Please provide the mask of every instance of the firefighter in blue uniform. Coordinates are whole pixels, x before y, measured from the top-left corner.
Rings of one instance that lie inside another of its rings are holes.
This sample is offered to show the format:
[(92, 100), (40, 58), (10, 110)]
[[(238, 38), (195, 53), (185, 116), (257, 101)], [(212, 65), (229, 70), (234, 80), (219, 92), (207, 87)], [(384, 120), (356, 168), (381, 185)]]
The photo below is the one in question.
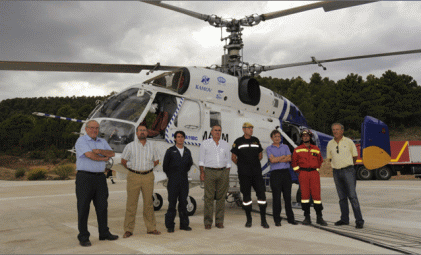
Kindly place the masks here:
[(163, 170), (166, 174), (168, 178), (167, 191), (168, 189), (168, 198), (169, 204), (167, 213), (165, 215), (165, 224), (168, 232), (170, 233), (174, 232), (174, 228), (175, 224), (174, 221), (177, 213), (176, 209), (177, 199), (179, 202), (178, 209), (180, 220), (180, 229), (188, 231), (193, 230), (189, 226), (189, 221), (187, 211), (187, 200), (189, 189), (188, 176), (188, 172), (192, 166), (193, 162), (190, 150), (184, 146), (185, 134), (183, 131), (176, 131), (174, 135), (175, 145), (167, 149), (163, 162)]
[(247, 227), (252, 227), (252, 220), (251, 213), (252, 209), (251, 188), (253, 187), (256, 192), (261, 218), (261, 226), (264, 228), (270, 228), (266, 220), (266, 210), (267, 204), (265, 195), (266, 187), (263, 179), (260, 161), (263, 157), (262, 153), (263, 149), (258, 138), (252, 136), (253, 132), (253, 125), (247, 122), (246, 121), (243, 125), (244, 136), (237, 138), (234, 143), (231, 150), (232, 154), (232, 160), (238, 167), (238, 175), (240, 183), (240, 190), (243, 196), (243, 207), (246, 213), (247, 221), (245, 225)]

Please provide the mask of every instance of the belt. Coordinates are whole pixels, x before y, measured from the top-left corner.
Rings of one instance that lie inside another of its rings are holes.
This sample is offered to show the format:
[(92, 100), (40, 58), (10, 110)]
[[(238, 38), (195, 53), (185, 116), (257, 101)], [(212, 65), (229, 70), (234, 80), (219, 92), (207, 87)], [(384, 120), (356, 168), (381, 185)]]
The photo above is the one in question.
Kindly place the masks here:
[(347, 167), (336, 169), (338, 168), (332, 168), (335, 170), (341, 170), (346, 169), (352, 167), (354, 167), (354, 165), (348, 165), (350, 166), (345, 166)]
[(127, 169), (131, 172), (132, 172), (136, 174), (140, 174), (145, 175), (150, 173), (154, 170), (153, 169), (146, 171), (142, 172), (140, 171), (136, 171), (129, 168)]
[(104, 175), (104, 172), (93, 172), (81, 170), (77, 170), (78, 173), (84, 173), (94, 175), (98, 175), (96, 176), (100, 175)]
[(211, 170), (222, 170), (227, 169), (225, 167), (219, 168), (218, 168), (204, 167)]
[(285, 170), (289, 170), (289, 168), (284, 168), (280, 169), (275, 169), (270, 171), (278, 171)]
[(314, 168), (301, 168), (298, 170), (308, 171), (306, 172), (316, 171), (316, 169)]

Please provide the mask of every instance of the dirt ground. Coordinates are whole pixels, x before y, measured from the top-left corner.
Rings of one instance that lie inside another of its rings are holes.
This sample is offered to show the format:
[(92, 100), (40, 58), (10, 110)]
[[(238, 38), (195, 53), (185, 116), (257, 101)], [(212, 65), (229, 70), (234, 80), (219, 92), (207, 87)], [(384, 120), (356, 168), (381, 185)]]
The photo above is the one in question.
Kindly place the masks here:
[[(68, 163), (70, 162), (67, 160), (62, 160), (56, 164), (53, 164), (49, 162), (45, 162), (41, 159), (31, 159), (24, 157), (20, 157), (5, 155), (0, 155), (0, 180), (12, 180), (27, 181), (27, 173), (24, 177), (15, 178), (15, 172), (19, 169), (23, 169), (27, 172), (35, 168), (42, 168), (47, 170), (47, 175), (46, 180), (54, 180), (59, 177), (53, 171), (56, 166)], [(69, 179), (75, 179), (75, 173), (69, 176)]]

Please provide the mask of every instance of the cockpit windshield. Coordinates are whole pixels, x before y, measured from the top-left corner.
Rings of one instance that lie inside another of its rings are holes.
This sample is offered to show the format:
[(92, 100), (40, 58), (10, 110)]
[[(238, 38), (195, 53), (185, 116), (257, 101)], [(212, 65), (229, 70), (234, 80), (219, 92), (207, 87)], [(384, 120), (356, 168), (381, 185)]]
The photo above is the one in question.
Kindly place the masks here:
[(93, 118), (104, 118), (102, 117), (114, 118), (128, 121), (137, 122), (142, 113), (147, 105), (151, 97), (151, 92), (143, 90), (141, 91), (137, 88), (131, 88), (117, 95), (110, 98), (104, 102), (104, 104), (100, 110), (96, 112)]

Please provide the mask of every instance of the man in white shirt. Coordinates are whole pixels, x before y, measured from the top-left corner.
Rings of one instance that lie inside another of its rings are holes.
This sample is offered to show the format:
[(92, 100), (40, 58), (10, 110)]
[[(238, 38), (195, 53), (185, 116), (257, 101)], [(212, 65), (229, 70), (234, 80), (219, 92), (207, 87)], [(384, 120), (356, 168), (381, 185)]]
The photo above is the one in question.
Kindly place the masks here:
[(229, 186), (229, 175), (231, 166), (230, 155), (230, 147), (227, 142), (221, 139), (221, 126), (219, 125), (212, 126), (211, 135), (212, 137), (206, 140), (201, 144), (200, 149), (199, 167), (201, 172), (200, 179), (205, 184), (204, 205), (204, 221), (205, 229), (211, 229), (213, 221), (213, 207), (214, 209), (213, 201), (216, 200), (215, 217), (215, 224), (217, 228), (224, 228), (223, 221), (224, 223), (224, 217), (225, 199)]
[(127, 145), (123, 151), (121, 158), (121, 164), (129, 170), (127, 178), (127, 196), (126, 211), (124, 225), (125, 235), (124, 233), (123, 238), (128, 238), (133, 234), (140, 191), (142, 191), (143, 201), (143, 216), (147, 231), (148, 234), (160, 235), (160, 232), (156, 230), (156, 221), (154, 213), (153, 202), (154, 178), (153, 169), (159, 162), (158, 154), (154, 144), (146, 139), (148, 132), (146, 126), (141, 124), (137, 128), (137, 139)]

